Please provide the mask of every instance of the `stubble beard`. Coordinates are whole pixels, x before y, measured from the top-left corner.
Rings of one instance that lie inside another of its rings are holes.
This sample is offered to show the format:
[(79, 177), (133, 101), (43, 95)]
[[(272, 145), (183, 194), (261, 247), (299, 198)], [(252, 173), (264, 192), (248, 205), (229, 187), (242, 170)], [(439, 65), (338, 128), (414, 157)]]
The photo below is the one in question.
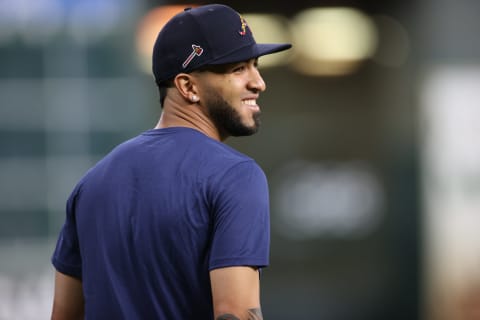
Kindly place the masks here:
[(222, 136), (225, 137), (232, 136), (236, 137), (243, 136), (249, 136), (258, 132), (261, 123), (260, 120), (260, 112), (253, 113), (253, 118), (254, 124), (250, 126), (245, 125), (242, 121), (241, 115), (226, 101), (216, 93), (211, 95), (207, 106), (210, 117)]

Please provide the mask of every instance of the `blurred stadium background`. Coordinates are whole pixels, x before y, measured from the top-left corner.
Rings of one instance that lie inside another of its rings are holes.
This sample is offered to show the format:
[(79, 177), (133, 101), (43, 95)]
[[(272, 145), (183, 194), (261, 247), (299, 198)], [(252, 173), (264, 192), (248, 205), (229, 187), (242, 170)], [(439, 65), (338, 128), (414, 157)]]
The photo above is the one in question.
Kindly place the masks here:
[[(353, 0), (268, 1), (223, 1), (245, 15), (258, 41), (288, 41), (294, 44), (292, 51), (259, 60), (268, 89), (262, 97), (263, 127), (255, 137), (231, 139), (226, 142), (255, 158), (266, 172), (270, 182), (272, 209), (272, 264), (262, 276), (264, 319), (405, 320), (480, 320), (480, 156), (480, 43), (478, 39), (480, 2), (464, 0), (385, 1)], [(1, 0), (0, 5), (0, 319), (48, 319), (53, 291), (53, 270), (49, 261), (58, 232), (62, 224), (66, 197), (85, 171), (118, 143), (154, 126), (159, 115), (158, 97), (149, 69), (152, 40), (166, 18), (185, 7), (209, 2), (135, 0)]]

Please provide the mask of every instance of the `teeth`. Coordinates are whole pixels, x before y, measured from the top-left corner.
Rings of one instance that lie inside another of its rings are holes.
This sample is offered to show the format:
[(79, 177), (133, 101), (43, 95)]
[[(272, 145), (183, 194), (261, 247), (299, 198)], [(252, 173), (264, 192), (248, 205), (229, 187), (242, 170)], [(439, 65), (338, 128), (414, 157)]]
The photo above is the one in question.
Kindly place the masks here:
[(248, 105), (254, 106), (256, 105), (256, 101), (254, 99), (250, 99), (248, 100), (244, 100), (244, 103)]

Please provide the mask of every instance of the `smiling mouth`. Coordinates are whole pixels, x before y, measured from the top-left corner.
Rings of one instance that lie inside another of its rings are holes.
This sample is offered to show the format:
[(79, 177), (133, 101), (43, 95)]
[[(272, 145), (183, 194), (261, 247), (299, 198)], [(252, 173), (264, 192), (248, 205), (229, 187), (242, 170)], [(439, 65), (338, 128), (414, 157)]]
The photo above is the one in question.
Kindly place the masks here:
[(257, 104), (256, 99), (247, 99), (242, 101), (244, 105), (245, 105), (251, 109), (255, 111), (259, 111), (260, 109), (258, 105)]

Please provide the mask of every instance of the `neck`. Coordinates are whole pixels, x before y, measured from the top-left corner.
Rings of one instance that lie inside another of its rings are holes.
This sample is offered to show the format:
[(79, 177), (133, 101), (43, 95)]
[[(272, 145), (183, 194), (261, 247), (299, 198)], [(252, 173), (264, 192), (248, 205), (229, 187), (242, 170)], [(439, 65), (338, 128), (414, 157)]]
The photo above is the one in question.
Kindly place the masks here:
[(190, 103), (181, 97), (181, 99), (170, 98), (167, 96), (164, 102), (162, 114), (155, 128), (156, 129), (172, 127), (186, 127), (198, 130), (213, 139), (224, 142), (225, 138), (221, 136), (218, 130), (208, 116), (202, 111), (202, 107), (196, 103)]

